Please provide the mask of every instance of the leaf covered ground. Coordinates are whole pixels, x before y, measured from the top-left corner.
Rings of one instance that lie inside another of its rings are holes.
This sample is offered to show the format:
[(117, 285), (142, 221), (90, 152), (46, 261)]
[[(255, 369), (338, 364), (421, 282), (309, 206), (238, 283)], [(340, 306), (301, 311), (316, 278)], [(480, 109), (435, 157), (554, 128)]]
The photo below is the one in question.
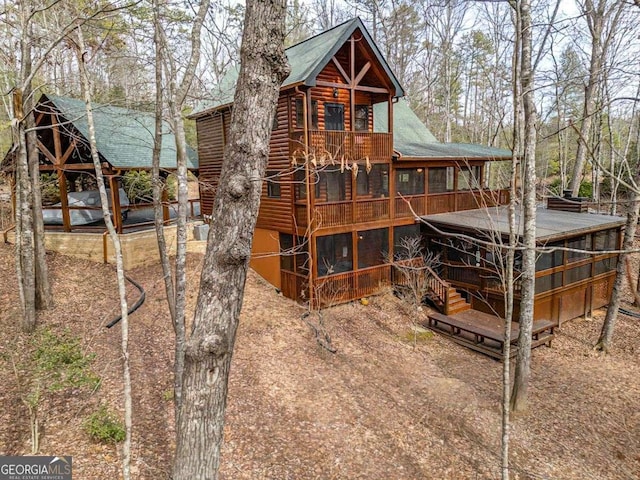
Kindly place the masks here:
[[(411, 334), (415, 315), (390, 293), (371, 298), (368, 305), (347, 304), (326, 311), (323, 322), (337, 352), (333, 354), (318, 346), (308, 325), (301, 319), (302, 307), (281, 296), (253, 272), (249, 276), (231, 375), (221, 479), (499, 479), (501, 364), (436, 336), (422, 335), (414, 342)], [(590, 319), (579, 319), (563, 324), (552, 347), (534, 350), (529, 412), (513, 419), (511, 454), (513, 479), (640, 479), (640, 320), (620, 315), (612, 354), (604, 357), (591, 350), (601, 327), (603, 311)], [(99, 389), (73, 388), (42, 394), (37, 408), (42, 432), (40, 454), (73, 455), (75, 477), (83, 480), (119, 478), (118, 446), (93, 442), (82, 427), (88, 417), (103, 405), (121, 414), (120, 330), (104, 328), (118, 310), (114, 268), (50, 253), (48, 257), (56, 302), (55, 307), (41, 315), (40, 324), (54, 332), (77, 335), (86, 354), (96, 354), (90, 369), (102, 379)], [(134, 406), (133, 471), (136, 479), (161, 479), (169, 477), (174, 433), (172, 395), (173, 332), (167, 313), (159, 267), (151, 266), (129, 272), (147, 290), (147, 301), (131, 318), (131, 354)], [(0, 324), (3, 334), (0, 350), (2, 422), (0, 426), (0, 451), (4, 454), (30, 454), (29, 412), (24, 400), (31, 386), (27, 366), (33, 344), (20, 333), (12, 245), (0, 245)], [(195, 303), (201, 255), (192, 252), (189, 259), (189, 303)], [(130, 301), (137, 299), (137, 291), (130, 289)]]

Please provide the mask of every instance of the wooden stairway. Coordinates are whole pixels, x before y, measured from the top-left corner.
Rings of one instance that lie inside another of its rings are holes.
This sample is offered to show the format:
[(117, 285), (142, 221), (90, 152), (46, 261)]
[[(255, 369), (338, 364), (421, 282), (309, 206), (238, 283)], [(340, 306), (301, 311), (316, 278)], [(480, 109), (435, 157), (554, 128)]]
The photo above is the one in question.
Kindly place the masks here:
[(427, 267), (428, 283), (430, 292), (428, 296), (440, 311), (446, 315), (452, 315), (456, 313), (463, 312), (471, 309), (471, 305), (467, 302), (460, 292), (438, 276), (431, 268)]
[(447, 302), (443, 309), (443, 313), (446, 315), (452, 315), (461, 312), (466, 311), (471, 309), (470, 303), (462, 296), (458, 290), (453, 287), (449, 287), (447, 298)]

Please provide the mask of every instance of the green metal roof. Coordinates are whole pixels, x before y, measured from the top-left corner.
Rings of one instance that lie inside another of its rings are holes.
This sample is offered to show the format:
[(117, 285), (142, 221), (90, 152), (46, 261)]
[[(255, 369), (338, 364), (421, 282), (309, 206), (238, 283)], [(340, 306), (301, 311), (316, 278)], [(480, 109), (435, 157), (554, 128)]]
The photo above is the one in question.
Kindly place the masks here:
[[(96, 135), (96, 140), (98, 151), (103, 158), (115, 168), (150, 169), (152, 165), (152, 152), (154, 140), (155, 120), (154, 114), (116, 107), (92, 103)], [(85, 102), (78, 99), (48, 95), (43, 95), (40, 99), (40, 104), (49, 100), (62, 116), (69, 123), (84, 137), (82, 141), (88, 145), (89, 136)], [(162, 148), (160, 162), (160, 167), (164, 169), (176, 169), (176, 149), (175, 138), (167, 123), (163, 122)], [(198, 169), (198, 158), (196, 153), (192, 148), (187, 147), (188, 161), (187, 165), (189, 169)], [(62, 129), (66, 128), (67, 124), (63, 124)]]
[[(510, 159), (513, 153), (509, 150), (473, 144), (453, 143), (443, 143), (439, 142), (412, 110), (404, 99), (400, 99), (394, 106), (393, 117), (393, 124), (394, 150), (401, 154), (401, 159), (452, 159), (457, 158), (472, 159), (477, 158), (488, 159)], [(384, 102), (373, 106), (374, 117), (374, 132), (388, 132), (388, 104)]]
[[(281, 88), (302, 84), (309, 86), (315, 86), (317, 76), (355, 31), (359, 29), (373, 51), (385, 72), (392, 81), (395, 88), (395, 96), (400, 97), (404, 95), (403, 89), (361, 20), (356, 17), (286, 49), (286, 53), (291, 70), (289, 75), (284, 81)], [(227, 71), (220, 83), (212, 92), (212, 100), (199, 105), (190, 116), (195, 117), (206, 112), (232, 103), (239, 71), (238, 66)]]

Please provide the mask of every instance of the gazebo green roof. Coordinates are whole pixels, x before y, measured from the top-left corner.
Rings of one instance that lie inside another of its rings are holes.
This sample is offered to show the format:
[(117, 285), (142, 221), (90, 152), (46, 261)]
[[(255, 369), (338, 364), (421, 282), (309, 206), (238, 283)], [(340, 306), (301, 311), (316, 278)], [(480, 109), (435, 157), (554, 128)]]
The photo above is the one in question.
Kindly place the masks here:
[[(440, 143), (413, 111), (406, 100), (400, 99), (394, 104), (393, 117), (393, 127), (394, 149), (401, 155), (400, 160), (429, 159), (511, 159), (513, 153), (509, 150), (475, 144), (453, 143)], [(374, 105), (374, 132), (388, 132), (388, 104), (384, 102)]]
[[(359, 29), (386, 73), (393, 83), (396, 97), (400, 97), (404, 95), (403, 89), (395, 76), (361, 20), (356, 17), (286, 49), (286, 54), (292, 71), (284, 81), (281, 88), (291, 87), (297, 85), (315, 86), (317, 76), (355, 31)], [(239, 71), (238, 68), (232, 68), (225, 75), (219, 84), (212, 93), (213, 99), (198, 106), (190, 116), (196, 117), (207, 112), (232, 103)]]
[[(99, 153), (113, 168), (130, 169), (151, 169), (155, 124), (155, 114), (118, 107), (93, 103), (92, 107), (96, 133), (96, 142)], [(74, 136), (81, 135), (81, 141), (88, 145), (89, 132), (84, 101), (67, 97), (43, 95), (39, 103), (43, 104), (49, 101), (62, 117), (61, 131)], [(160, 161), (160, 169), (176, 169), (176, 147), (175, 138), (167, 123), (163, 121), (162, 147)], [(198, 158), (196, 152), (187, 146), (188, 168), (193, 170), (198, 169)]]

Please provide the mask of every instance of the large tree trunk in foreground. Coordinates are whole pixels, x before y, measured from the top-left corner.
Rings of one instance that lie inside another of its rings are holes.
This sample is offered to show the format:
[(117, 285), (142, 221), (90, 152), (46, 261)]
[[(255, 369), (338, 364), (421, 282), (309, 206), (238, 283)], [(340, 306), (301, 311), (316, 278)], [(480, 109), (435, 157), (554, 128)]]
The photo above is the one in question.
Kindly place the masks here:
[(284, 52), (285, 0), (249, 0), (247, 4), (241, 52), (241, 69), (236, 90), (228, 143), (226, 149), (201, 278), (200, 289), (191, 335), (186, 345), (182, 406), (177, 425), (177, 443), (173, 476), (174, 480), (215, 479), (219, 468), (229, 372), (257, 216), (263, 179), (268, 158), (269, 140), (280, 87), (289, 70)]
[[(616, 276), (610, 300), (600, 336), (596, 344), (595, 349), (608, 353), (610, 348), (618, 313), (623, 296), (623, 291), (625, 282), (626, 270), (629, 266), (627, 260), (632, 253), (623, 253), (620, 257), (618, 262)], [(640, 193), (634, 191), (629, 209), (625, 230), (622, 250), (628, 251), (632, 250), (639, 217), (640, 205)]]
[(532, 63), (532, 26), (529, 0), (521, 0), (518, 15), (522, 39), (521, 48), (521, 65), (520, 74), (522, 101), (524, 116), (523, 197), (522, 215), (523, 227), (522, 243), (524, 247), (522, 257), (521, 292), (517, 359), (511, 401), (511, 407), (514, 412), (526, 409), (531, 357), (531, 337), (534, 309), (535, 281), (535, 267), (536, 195), (535, 149), (536, 145), (536, 115), (533, 90), (534, 86)]

